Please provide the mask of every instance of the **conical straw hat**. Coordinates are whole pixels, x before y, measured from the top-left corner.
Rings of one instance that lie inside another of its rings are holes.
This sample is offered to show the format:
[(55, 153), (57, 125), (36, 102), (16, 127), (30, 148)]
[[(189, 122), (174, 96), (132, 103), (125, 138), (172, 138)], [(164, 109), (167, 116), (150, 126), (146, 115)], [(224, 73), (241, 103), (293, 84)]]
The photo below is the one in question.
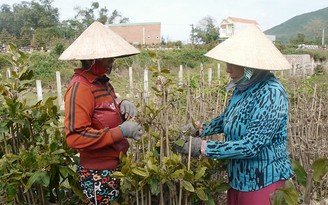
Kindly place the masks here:
[(228, 63), (246, 67), (258, 69), (263, 70), (284, 70), (292, 68), (292, 67), (286, 59), (263, 32), (255, 25), (249, 25), (242, 30), (223, 42), (221, 43), (205, 54), (205, 56)]
[(89, 26), (67, 49), (63, 52), (59, 58), (61, 60), (80, 60), (95, 59), (116, 57), (123, 57), (132, 55), (140, 53), (137, 49), (130, 44), (121, 37), (99, 22), (96, 21)]

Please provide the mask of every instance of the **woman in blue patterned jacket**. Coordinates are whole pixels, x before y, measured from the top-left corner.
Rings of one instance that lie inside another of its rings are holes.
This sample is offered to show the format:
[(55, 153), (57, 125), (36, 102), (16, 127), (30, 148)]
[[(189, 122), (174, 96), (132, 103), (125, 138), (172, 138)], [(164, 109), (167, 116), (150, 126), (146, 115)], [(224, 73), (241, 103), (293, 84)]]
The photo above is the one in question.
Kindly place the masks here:
[[(286, 143), (288, 116), (288, 99), (284, 88), (270, 70), (283, 70), (291, 68), (290, 64), (268, 38), (261, 32), (257, 26), (249, 26), (220, 44), (205, 55), (224, 62), (228, 65), (226, 70), (232, 79), (225, 89), (234, 91), (224, 112), (200, 130), (200, 137), (194, 137), (187, 140), (183, 147), (176, 150), (183, 154), (188, 154), (190, 142), (191, 144), (191, 155), (195, 157), (202, 155), (209, 158), (222, 159), (229, 159), (228, 168), (228, 178), (231, 188), (228, 192), (227, 204), (232, 205), (248, 204), (253, 205), (270, 205), (270, 194), (280, 187), (284, 187), (286, 180), (293, 176)], [(203, 137), (217, 134), (224, 133), (226, 141), (205, 141)]]

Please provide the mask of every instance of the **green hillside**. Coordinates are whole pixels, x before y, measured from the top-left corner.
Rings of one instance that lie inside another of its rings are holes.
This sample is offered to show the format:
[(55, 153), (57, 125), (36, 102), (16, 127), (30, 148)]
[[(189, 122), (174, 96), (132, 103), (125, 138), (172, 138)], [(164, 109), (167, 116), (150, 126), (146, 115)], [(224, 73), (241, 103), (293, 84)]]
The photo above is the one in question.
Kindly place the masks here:
[(328, 39), (328, 7), (323, 9), (322, 9), (308, 13), (296, 16), (283, 23), (265, 31), (266, 34), (271, 35), (276, 35), (276, 40), (283, 42), (288, 42), (292, 39), (296, 39), (298, 34), (304, 35), (306, 41), (316, 44), (321, 44), (322, 34), (323, 29), (325, 29), (325, 44), (327, 44)]

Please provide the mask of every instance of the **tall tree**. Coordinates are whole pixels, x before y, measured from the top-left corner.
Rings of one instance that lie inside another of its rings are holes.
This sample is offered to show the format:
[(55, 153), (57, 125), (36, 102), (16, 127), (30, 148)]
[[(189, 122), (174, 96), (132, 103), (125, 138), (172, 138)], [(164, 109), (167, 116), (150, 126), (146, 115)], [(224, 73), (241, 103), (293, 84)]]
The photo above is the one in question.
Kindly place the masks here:
[(121, 13), (115, 9), (112, 13), (110, 17), (108, 18), (108, 22), (107, 22), (108, 24), (121, 23), (127, 23), (129, 22), (129, 18), (125, 17), (123, 17)]
[(112, 13), (109, 13), (109, 10), (105, 7), (101, 8), (98, 2), (93, 2), (90, 8), (85, 8), (77, 7), (74, 9), (77, 13), (75, 17), (75, 21), (76, 20), (82, 24), (83, 30), (93, 23), (96, 20), (104, 24), (122, 23), (126, 23), (129, 22), (129, 18), (125, 17), (123, 17), (121, 13), (115, 9)]
[(2, 5), (0, 11), (0, 28), (2, 31), (4, 27), (9, 33), (22, 41), (19, 45), (27, 45), (27, 38), (32, 39), (34, 34), (34, 30), (44, 30), (41, 32), (47, 32), (51, 31), (52, 33), (47, 33), (47, 35), (53, 35), (53, 32), (54, 31), (48, 28), (57, 28), (59, 24), (59, 14), (58, 9), (52, 6), (53, 0), (42, 0), (36, 1), (32, 0), (31, 2), (23, 1), (18, 4), (14, 4), (12, 9), (9, 5)]
[(306, 42), (305, 34), (301, 33), (297, 33), (296, 37), (291, 38), (289, 42), (294, 45), (303, 44), (307, 43)]
[(0, 43), (2, 44), (6, 44), (12, 42), (13, 39), (14, 41), (14, 36), (11, 35), (6, 29), (7, 28), (3, 28), (0, 34)]
[(6, 4), (2, 4), (0, 8), (0, 31), (3, 31), (1, 30), (6, 29), (9, 33), (13, 35), (13, 34), (18, 33), (15, 29), (16, 29), (13, 24), (14, 20), (14, 14), (10, 6)]
[(215, 43), (218, 41), (219, 37), (219, 28), (217, 25), (216, 20), (209, 16), (202, 18), (201, 20), (196, 27), (192, 29), (192, 35), (193, 39), (191, 39), (197, 43), (206, 44)]

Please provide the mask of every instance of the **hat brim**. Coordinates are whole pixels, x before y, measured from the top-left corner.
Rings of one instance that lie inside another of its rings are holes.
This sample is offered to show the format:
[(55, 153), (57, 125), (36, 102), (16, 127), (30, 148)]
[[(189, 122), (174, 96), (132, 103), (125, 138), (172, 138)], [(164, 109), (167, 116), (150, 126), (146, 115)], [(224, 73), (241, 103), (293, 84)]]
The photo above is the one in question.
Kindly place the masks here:
[(285, 57), (281, 53), (274, 45), (268, 37), (255, 25), (249, 25), (242, 30), (223, 42), (221, 43), (205, 54), (205, 56), (224, 62), (241, 66), (263, 70), (282, 70), (291, 69), (292, 67)]
[(133, 55), (140, 53), (140, 51), (130, 44), (117, 34), (99, 22), (94, 22), (60, 55), (59, 60), (87, 60), (91, 59), (112, 58), (116, 58), (125, 57)]

